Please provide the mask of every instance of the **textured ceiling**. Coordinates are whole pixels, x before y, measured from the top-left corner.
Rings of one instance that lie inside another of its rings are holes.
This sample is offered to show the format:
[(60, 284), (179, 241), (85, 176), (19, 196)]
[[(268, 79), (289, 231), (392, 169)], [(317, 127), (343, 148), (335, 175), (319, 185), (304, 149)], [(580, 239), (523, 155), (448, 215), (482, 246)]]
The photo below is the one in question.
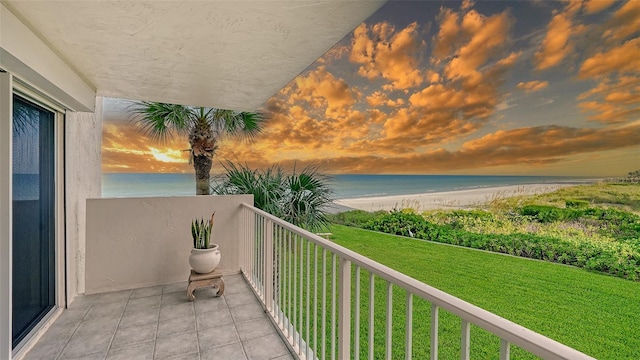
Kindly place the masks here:
[(383, 4), (384, 0), (348, 1), (127, 1), (68, 1), (52, 0), (44, 1), (2, 0), (5, 4), (43, 39), (103, 96), (207, 106), (243, 110), (254, 110), (374, 12)]

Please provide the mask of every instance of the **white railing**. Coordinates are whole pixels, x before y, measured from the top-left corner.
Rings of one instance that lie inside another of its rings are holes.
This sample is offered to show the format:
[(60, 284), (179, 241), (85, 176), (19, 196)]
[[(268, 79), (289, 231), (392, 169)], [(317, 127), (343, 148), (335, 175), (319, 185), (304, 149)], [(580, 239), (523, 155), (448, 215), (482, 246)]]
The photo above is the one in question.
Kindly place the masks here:
[[(501, 360), (509, 359), (512, 345), (545, 359), (567, 359), (576, 360), (593, 358), (578, 351), (439, 290), (298, 227), (294, 226), (252, 206), (243, 203), (241, 224), (242, 228), (241, 265), (244, 276), (262, 301), (265, 308), (300, 359), (358, 359), (365, 356), (369, 359), (381, 358), (383, 353), (385, 359), (400, 358), (411, 359), (414, 355), (414, 326), (425, 324), (414, 320), (414, 299), (427, 305), (429, 344), (424, 344), (431, 359), (435, 360), (444, 349), (439, 349), (440, 310), (453, 314), (459, 319), (460, 338), (458, 351), (462, 360), (470, 360), (472, 324), (485, 330), (499, 339), (496, 349)], [(394, 311), (404, 313), (404, 326), (394, 328)], [(394, 302), (394, 292), (405, 291), (404, 307)], [(376, 283), (384, 283), (385, 297), (376, 299)], [(377, 301), (385, 300), (384, 315), (375, 312)], [(375, 328), (384, 322), (384, 335)], [(360, 279), (363, 271), (368, 272), (368, 279)], [(361, 329), (368, 334), (361, 338)], [(368, 310), (363, 317), (364, 307)]]

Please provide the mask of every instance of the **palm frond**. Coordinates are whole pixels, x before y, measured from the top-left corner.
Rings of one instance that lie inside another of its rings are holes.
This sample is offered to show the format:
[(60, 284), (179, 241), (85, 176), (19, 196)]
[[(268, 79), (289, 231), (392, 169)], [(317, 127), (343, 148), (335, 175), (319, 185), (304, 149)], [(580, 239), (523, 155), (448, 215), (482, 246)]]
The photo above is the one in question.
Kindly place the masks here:
[(263, 131), (266, 118), (261, 112), (244, 112), (226, 111), (219, 113), (220, 119), (224, 134), (235, 136), (239, 136), (245, 139), (253, 139)]
[(326, 207), (332, 200), (333, 192), (329, 185), (329, 178), (319, 173), (317, 166), (310, 166), (297, 173), (295, 169), (287, 176), (281, 166), (275, 164), (264, 170), (252, 170), (246, 165), (237, 165), (229, 161), (222, 164), (225, 172), (217, 178), (217, 185), (212, 188), (212, 194), (254, 194), (254, 206), (295, 225), (314, 231), (326, 228), (328, 224)]
[(164, 141), (173, 136), (173, 132), (183, 133), (188, 132), (193, 122), (194, 114), (194, 110), (188, 106), (156, 102), (140, 101), (132, 104), (129, 111), (133, 117), (131, 118), (145, 135), (149, 136), (152, 140)]
[(285, 218), (287, 221), (307, 229), (314, 231), (326, 228), (328, 224), (326, 205), (333, 201), (332, 196), (333, 192), (329, 184), (330, 178), (319, 173), (317, 166), (311, 165), (298, 172), (294, 169), (291, 175), (286, 178), (286, 188), (290, 191)]

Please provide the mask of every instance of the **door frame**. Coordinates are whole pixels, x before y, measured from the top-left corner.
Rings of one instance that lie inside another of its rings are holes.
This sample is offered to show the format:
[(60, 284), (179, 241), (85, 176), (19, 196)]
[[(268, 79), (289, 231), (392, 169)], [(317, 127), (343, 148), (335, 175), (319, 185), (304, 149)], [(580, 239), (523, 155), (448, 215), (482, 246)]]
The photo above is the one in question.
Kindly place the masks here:
[(11, 289), (12, 269), (12, 163), (12, 144), (13, 128), (12, 123), (13, 101), (13, 78), (11, 74), (4, 72), (0, 72), (0, 359), (10, 359), (12, 354), (12, 293)]
[[(62, 308), (66, 307), (66, 256), (65, 223), (64, 132), (65, 111), (63, 106), (10, 74), (0, 70), (0, 350), (0, 359), (9, 359), (17, 357), (31, 346), (42, 334), (61, 312)], [(13, 123), (12, 119), (14, 94), (54, 112), (54, 166), (55, 170), (54, 179), (55, 184), (54, 215), (55, 261), (55, 305), (16, 347), (12, 349), (12, 234), (12, 188), (12, 164), (13, 158), (12, 149)]]

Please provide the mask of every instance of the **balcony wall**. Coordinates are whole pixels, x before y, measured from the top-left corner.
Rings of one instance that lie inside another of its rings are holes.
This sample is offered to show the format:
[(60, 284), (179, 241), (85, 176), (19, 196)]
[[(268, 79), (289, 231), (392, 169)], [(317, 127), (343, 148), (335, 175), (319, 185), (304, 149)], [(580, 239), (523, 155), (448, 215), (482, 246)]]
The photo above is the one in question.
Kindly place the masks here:
[(190, 226), (192, 219), (202, 217), (208, 218), (215, 210), (215, 222), (212, 234), (212, 242), (219, 244), (222, 254), (221, 264), (226, 274), (238, 273), (240, 269), (240, 215), (242, 203), (253, 204), (253, 195), (241, 195), (239, 196), (212, 196), (88, 199), (86, 205), (87, 215), (85, 284), (86, 294), (89, 294), (170, 283), (187, 279), (190, 270), (188, 258), (192, 245)]

